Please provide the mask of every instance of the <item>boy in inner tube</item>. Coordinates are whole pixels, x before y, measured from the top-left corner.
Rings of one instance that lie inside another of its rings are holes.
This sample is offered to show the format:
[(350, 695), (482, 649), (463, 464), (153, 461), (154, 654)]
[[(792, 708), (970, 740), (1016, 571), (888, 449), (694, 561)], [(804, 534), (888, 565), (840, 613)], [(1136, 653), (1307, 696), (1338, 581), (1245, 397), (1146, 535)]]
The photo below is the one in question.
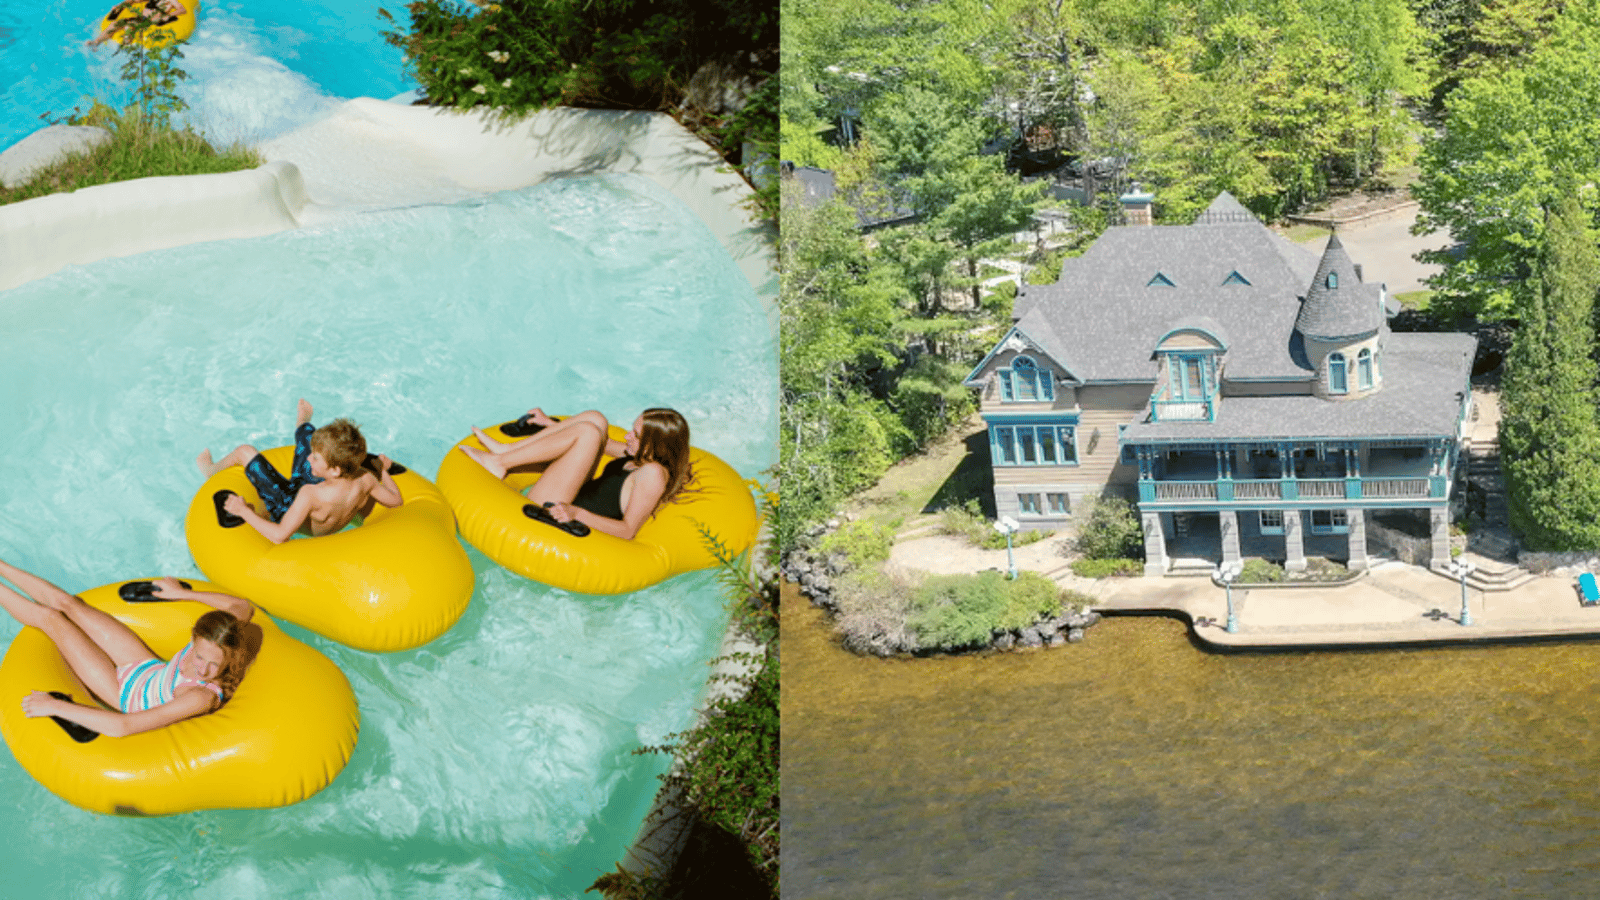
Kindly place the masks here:
[(281, 543), (297, 532), (319, 537), (341, 530), (359, 513), (369, 511), (373, 502), (392, 508), (402, 504), (402, 496), (389, 471), (391, 461), (385, 456), (377, 456), (376, 469), (366, 466), (366, 442), (356, 425), (343, 417), (318, 429), (311, 426), (312, 405), (304, 399), (298, 400), (294, 458), (290, 476), (286, 478), (251, 445), (240, 445), (216, 463), (209, 449), (202, 451), (195, 461), (205, 479), (230, 466), (244, 466), (246, 476), (262, 498), (265, 516), (235, 493), (226, 499), (224, 511), (240, 517), (273, 543)]

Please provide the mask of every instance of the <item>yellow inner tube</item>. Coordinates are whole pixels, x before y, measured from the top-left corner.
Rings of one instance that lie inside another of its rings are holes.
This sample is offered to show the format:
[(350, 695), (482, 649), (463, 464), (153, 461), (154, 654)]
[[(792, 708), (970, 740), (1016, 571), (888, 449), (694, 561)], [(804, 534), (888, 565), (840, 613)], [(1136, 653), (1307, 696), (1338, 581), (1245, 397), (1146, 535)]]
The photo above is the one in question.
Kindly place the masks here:
[[(377, 504), (361, 525), (320, 537), (292, 539), (276, 545), (246, 523), (228, 529), (219, 525), (213, 497), (218, 490), (233, 490), (260, 511), (263, 504), (240, 467), (229, 467), (208, 478), (191, 503), (184, 525), (191, 554), (205, 575), (229, 591), (248, 598), (272, 614), (339, 642), (368, 652), (393, 652), (421, 646), (446, 632), (464, 613), (474, 588), (474, 575), (464, 549), (456, 538), (454, 516), (436, 485), (409, 469), (393, 477), (403, 497), (402, 506), (391, 509)], [(291, 471), (293, 446), (263, 451), (268, 460), (281, 472)]]
[[(180, 0), (188, 10), (172, 22), (148, 27), (140, 34), (139, 43), (146, 48), (155, 49), (188, 39), (196, 29), (198, 11), (201, 5), (200, 0)], [(99, 23), (102, 31), (115, 21), (132, 19), (139, 16), (144, 4), (140, 3), (126, 8), (113, 17), (109, 12)], [(125, 29), (115, 34), (111, 39), (126, 45), (132, 33)]]
[[(34, 627), (22, 629), (0, 662), (0, 734), (24, 770), (65, 801), (94, 812), (135, 816), (168, 815), (203, 809), (280, 807), (303, 800), (327, 786), (346, 765), (357, 741), (360, 711), (346, 676), (323, 654), (283, 633), (267, 616), (258, 614), (251, 621), (261, 629), (261, 647), (234, 696), (215, 712), (119, 739), (103, 735), (79, 744), (50, 717), (27, 718), (20, 702), (32, 690), (61, 691), (79, 702), (94, 702), (91, 694), (73, 674), (50, 639)], [(195, 620), (211, 607), (190, 601), (127, 603), (117, 593), (120, 582), (81, 593), (83, 600), (128, 624), (155, 653), (168, 660), (187, 643)], [(191, 581), (196, 590), (221, 590), (214, 585)]]
[[(582, 538), (529, 518), (521, 510), (528, 502), (521, 493), (541, 476), (537, 473), (514, 472), (500, 480), (454, 447), (442, 461), (437, 481), (455, 512), (462, 536), (495, 562), (527, 578), (579, 593), (606, 595), (636, 591), (679, 574), (719, 564), (701, 529), (714, 536), (730, 558), (754, 544), (760, 521), (750, 492), (740, 475), (718, 457), (694, 447), (690, 457), (695, 479), (678, 499), (659, 508), (630, 541), (594, 530)], [(503, 444), (517, 440), (497, 428), (487, 429), (491, 438)], [(620, 443), (627, 433), (611, 425), (610, 437)], [(460, 443), (481, 448), (475, 436)], [(612, 460), (603, 456), (595, 473)]]

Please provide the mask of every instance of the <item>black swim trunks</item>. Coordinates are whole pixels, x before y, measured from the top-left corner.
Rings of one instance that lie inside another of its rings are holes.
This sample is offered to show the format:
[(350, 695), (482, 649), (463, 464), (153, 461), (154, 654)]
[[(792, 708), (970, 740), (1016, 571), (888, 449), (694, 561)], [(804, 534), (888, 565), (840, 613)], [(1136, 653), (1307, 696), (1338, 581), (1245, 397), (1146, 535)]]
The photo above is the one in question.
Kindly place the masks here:
[(260, 495), (270, 520), (277, 523), (291, 506), (300, 488), (308, 484), (319, 484), (323, 479), (312, 476), (309, 463), (310, 439), (316, 428), (308, 422), (297, 427), (295, 434), (295, 448), (291, 476), (287, 479), (259, 453), (246, 464), (244, 473)]

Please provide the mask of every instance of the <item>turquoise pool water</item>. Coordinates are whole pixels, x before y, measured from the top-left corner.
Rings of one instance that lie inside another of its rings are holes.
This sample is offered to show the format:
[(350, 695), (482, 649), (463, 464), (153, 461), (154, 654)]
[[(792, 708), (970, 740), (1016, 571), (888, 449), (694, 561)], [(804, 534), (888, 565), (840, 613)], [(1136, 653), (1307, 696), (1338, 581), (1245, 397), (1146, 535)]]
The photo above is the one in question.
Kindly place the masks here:
[[(270, 3), (241, 0), (203, 0), (195, 35), (184, 45), (180, 66), (191, 75), (178, 91), (192, 109), (180, 117), (224, 143), (270, 138), (319, 117), (338, 100), (367, 95), (387, 100), (416, 86), (402, 75), (401, 52), (383, 43), (378, 8), (385, 7), (405, 22), (404, 3), (385, 0), (274, 0)], [(45, 0), (38, 4), (0, 3), (0, 151), (46, 124), (37, 117), (48, 112), (61, 116), (85, 104), (83, 97), (127, 98), (119, 76), (122, 60), (107, 46), (92, 52), (83, 47), (114, 0)]]
[[(775, 462), (776, 348), (766, 311), (709, 231), (660, 187), (629, 175), (558, 181), (465, 204), (362, 215), (339, 226), (204, 244), (78, 267), (0, 294), (0, 466), (0, 554), (73, 590), (152, 573), (197, 574), (183, 538), (182, 515), (201, 480), (192, 460), (201, 449), (288, 442), (297, 396), (313, 401), (319, 421), (346, 414), (362, 425), (372, 447), (430, 476), (470, 425), (500, 422), (534, 404), (560, 412), (594, 407), (623, 422), (647, 405), (674, 405), (689, 417), (696, 442), (751, 476)], [(306, 802), (279, 810), (206, 812), (148, 820), (96, 816), (59, 801), (0, 751), (0, 846), (7, 847), (0, 897), (310, 897), (573, 898), (620, 857), (648, 808), (667, 760), (632, 753), (690, 725), (726, 616), (712, 575), (692, 574), (632, 595), (604, 598), (568, 594), (514, 577), (472, 550), (477, 589), (464, 618), (445, 636), (413, 652), (367, 655), (286, 626), (335, 661), (351, 678), (364, 718), (354, 758), (332, 786)], [(8, 644), (19, 627), (0, 619), (0, 643)]]

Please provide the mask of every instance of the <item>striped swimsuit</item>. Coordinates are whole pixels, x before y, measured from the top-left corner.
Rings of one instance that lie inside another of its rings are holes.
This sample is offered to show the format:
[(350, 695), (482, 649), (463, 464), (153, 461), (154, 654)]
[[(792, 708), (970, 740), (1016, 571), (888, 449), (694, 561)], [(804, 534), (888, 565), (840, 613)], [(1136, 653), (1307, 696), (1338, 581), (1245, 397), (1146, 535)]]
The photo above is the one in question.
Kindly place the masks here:
[(116, 674), (119, 684), (119, 706), (123, 713), (139, 712), (171, 702), (178, 687), (198, 685), (212, 691), (220, 701), (225, 699), (221, 686), (212, 683), (189, 678), (180, 674), (180, 664), (192, 649), (192, 641), (169, 661), (153, 658), (117, 667)]

